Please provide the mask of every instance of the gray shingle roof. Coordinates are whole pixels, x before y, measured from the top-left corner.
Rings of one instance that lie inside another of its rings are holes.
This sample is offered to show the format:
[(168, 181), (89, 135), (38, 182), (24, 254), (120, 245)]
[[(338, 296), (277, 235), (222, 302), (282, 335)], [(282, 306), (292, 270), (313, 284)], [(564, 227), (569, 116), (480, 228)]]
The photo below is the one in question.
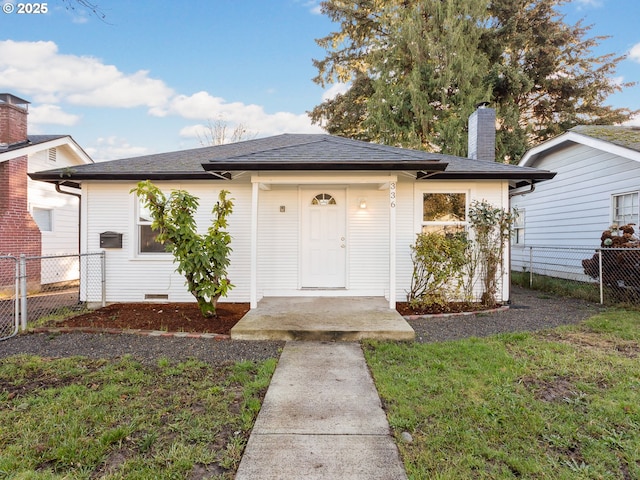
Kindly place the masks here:
[(28, 135), (26, 142), (17, 143), (9, 145), (6, 149), (0, 151), (0, 153), (15, 151), (31, 146), (66, 137), (69, 135)]
[(640, 151), (640, 127), (609, 126), (587, 125), (573, 127), (570, 131), (591, 137), (637, 151)]
[(276, 136), (223, 145), (122, 159), (79, 166), (72, 169), (59, 169), (31, 174), (32, 178), (46, 181), (99, 179), (110, 180), (125, 179), (132, 180), (149, 179), (153, 180), (172, 179), (213, 179), (212, 175), (205, 170), (216, 172), (254, 170), (295, 170), (306, 171), (329, 170), (400, 170), (436, 172), (446, 168), (444, 172), (435, 174), (437, 178), (477, 178), (540, 179), (550, 178), (550, 172), (530, 168), (483, 161), (375, 144), (323, 134), (285, 134)]

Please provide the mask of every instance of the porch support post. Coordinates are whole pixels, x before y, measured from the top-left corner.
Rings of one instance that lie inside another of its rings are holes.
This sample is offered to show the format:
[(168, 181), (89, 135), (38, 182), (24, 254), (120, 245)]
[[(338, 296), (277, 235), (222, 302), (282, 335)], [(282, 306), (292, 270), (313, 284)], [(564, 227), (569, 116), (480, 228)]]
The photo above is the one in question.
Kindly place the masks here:
[(397, 196), (396, 192), (397, 184), (397, 177), (391, 175), (389, 178), (389, 305), (390, 309), (396, 309), (396, 241), (397, 237), (396, 228), (396, 214)]
[(258, 206), (259, 184), (257, 181), (252, 181), (252, 188), (251, 219), (251, 241), (250, 280), (250, 308), (253, 309), (257, 308), (257, 263), (258, 233)]

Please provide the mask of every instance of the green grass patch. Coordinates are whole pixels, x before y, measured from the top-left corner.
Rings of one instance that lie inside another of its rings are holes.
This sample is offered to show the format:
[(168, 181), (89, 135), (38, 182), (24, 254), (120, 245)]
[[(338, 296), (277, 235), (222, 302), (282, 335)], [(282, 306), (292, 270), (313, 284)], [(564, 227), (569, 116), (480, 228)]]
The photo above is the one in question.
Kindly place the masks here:
[(531, 276), (529, 272), (521, 272), (511, 271), (511, 283), (515, 285), (561, 296), (580, 299), (595, 303), (600, 303), (600, 292), (598, 283), (589, 283), (569, 280), (547, 276), (535, 274)]
[[(613, 479), (640, 478), (640, 311), (610, 310), (581, 324), (533, 334), (506, 334), (493, 337), (435, 344), (410, 344), (383, 342), (366, 342), (365, 354), (398, 442), (409, 477), (413, 479), (501, 479), (524, 478), (581, 479)], [(403, 443), (399, 437), (404, 430), (414, 437), (411, 443)]]
[(208, 478), (229, 479), (233, 477), (276, 363), (275, 359), (262, 362), (250, 362), (213, 366), (193, 360), (177, 363), (161, 360), (154, 367), (145, 366), (127, 357), (117, 361), (80, 358), (49, 359), (31, 356), (14, 356), (0, 361), (0, 478), (59, 479), (85, 479), (100, 478), (119, 479)]
[(85, 305), (76, 305), (78, 306), (71, 307), (65, 306), (56, 308), (51, 311), (36, 318), (35, 319), (29, 318), (28, 325), (29, 329), (54, 325), (67, 319), (92, 311)]

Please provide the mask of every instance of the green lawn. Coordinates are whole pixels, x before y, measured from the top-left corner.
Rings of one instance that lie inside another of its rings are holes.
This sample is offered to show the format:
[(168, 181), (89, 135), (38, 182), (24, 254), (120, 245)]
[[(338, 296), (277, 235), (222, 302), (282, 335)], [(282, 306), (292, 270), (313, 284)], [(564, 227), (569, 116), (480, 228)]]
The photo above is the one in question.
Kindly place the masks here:
[[(413, 479), (639, 479), (640, 473), (640, 311), (611, 310), (580, 325), (533, 334), (513, 334), (437, 344), (366, 343), (365, 353), (398, 443), (409, 477)], [(399, 436), (406, 431), (412, 435), (413, 442), (403, 442)]]
[[(640, 311), (611, 310), (580, 325), (533, 334), (513, 334), (437, 344), (366, 342), (365, 353), (384, 403), (408, 472), (411, 479), (633, 479), (640, 478)], [(75, 358), (60, 359), (21, 356), (0, 360), (0, 479), (145, 479), (232, 478), (277, 361), (273, 360), (214, 366), (194, 361), (177, 364), (162, 359), (156, 366), (145, 366), (128, 357), (118, 361)], [(411, 444), (399, 440), (405, 430), (413, 436)]]
[(31, 479), (155, 479), (208, 478), (232, 479), (276, 363), (275, 359), (261, 363), (247, 362), (217, 367), (194, 361), (177, 364), (162, 360), (154, 367), (144, 366), (128, 357), (118, 361), (71, 358), (54, 360), (38, 357), (18, 356), (0, 360), (0, 478)]

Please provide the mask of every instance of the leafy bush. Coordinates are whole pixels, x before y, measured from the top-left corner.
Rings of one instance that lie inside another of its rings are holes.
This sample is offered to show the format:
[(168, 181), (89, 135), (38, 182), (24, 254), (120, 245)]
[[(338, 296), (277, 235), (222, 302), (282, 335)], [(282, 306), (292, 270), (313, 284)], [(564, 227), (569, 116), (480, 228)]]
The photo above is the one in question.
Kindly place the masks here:
[(413, 266), (411, 289), (407, 296), (407, 302), (413, 307), (427, 307), (431, 305), (442, 305), (447, 303), (458, 293), (463, 281), (464, 267), (467, 261), (468, 238), (465, 232), (447, 233), (428, 232), (417, 235), (415, 244), (411, 246)]

